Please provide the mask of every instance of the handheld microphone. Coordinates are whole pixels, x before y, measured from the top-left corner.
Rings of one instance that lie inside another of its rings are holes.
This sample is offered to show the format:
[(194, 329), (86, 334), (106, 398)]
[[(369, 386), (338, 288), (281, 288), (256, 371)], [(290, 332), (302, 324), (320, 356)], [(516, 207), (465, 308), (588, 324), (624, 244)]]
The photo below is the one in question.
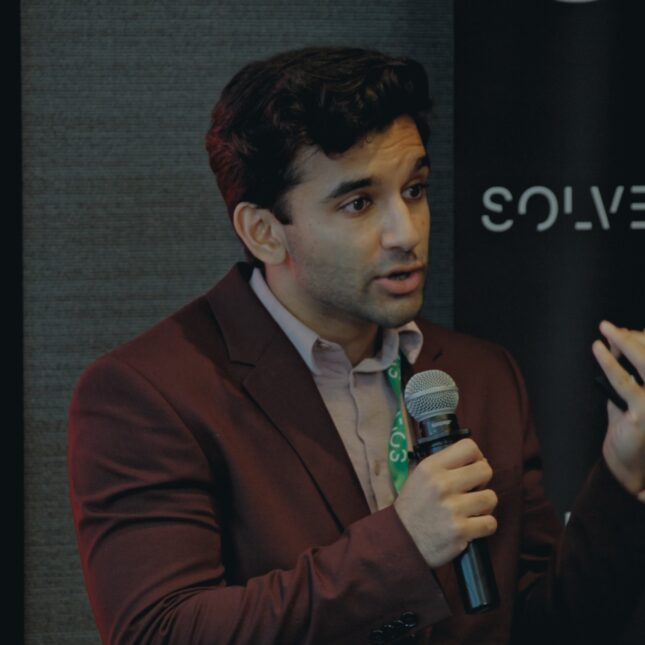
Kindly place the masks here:
[[(437, 452), (463, 438), (470, 436), (470, 430), (460, 428), (455, 413), (459, 398), (458, 388), (452, 378), (441, 370), (430, 370), (413, 375), (405, 389), (404, 397), (408, 413), (419, 423), (420, 435), (415, 441), (414, 454), (419, 460)], [(454, 561), (455, 569), (464, 607), (467, 613), (484, 613), (499, 606), (499, 596), (485, 537), (470, 541), (467, 548)]]

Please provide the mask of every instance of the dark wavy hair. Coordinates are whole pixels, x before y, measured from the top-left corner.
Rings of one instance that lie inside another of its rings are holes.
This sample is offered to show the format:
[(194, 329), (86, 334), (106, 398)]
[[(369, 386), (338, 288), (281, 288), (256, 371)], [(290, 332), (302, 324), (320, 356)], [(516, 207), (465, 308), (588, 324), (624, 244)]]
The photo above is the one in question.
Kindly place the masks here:
[(289, 223), (290, 217), (281, 199), (290, 188), (298, 183), (297, 169), (292, 162), (301, 146), (316, 146), (329, 156), (345, 152), (369, 132), (385, 130), (398, 116), (408, 115), (415, 121), (423, 142), (427, 142), (429, 127), (424, 115), (431, 106), (427, 76), (421, 64), (409, 58), (392, 57), (376, 51), (351, 48), (315, 47), (284, 52), (267, 60), (248, 63), (226, 86), (212, 114), (212, 122), (205, 138), (210, 165), (231, 216), (238, 202), (247, 201), (271, 210), (282, 223)]

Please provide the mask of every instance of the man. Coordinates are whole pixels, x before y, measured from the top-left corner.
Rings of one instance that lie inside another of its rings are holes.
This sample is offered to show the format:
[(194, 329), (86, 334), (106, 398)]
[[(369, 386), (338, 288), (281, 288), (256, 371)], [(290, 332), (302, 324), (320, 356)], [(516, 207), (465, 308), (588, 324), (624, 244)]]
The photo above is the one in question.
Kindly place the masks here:
[[(434, 643), (542, 642), (592, 625), (595, 635), (618, 629), (630, 612), (641, 587), (645, 517), (637, 496), (645, 487), (645, 393), (624, 372), (601, 342), (593, 348), (599, 361), (629, 406), (627, 414), (612, 408), (604, 455), (589, 478), (558, 551), (560, 529), (542, 488), (541, 462), (522, 380), (514, 361), (503, 349), (414, 319), (420, 310), (427, 258), (430, 215), (426, 197), (429, 166), (426, 148), (427, 79), (419, 63), (362, 50), (321, 48), (290, 52), (243, 68), (222, 92), (207, 139), (209, 157), (236, 230), (254, 264), (235, 267), (215, 288), (148, 332), (97, 361), (81, 378), (71, 407), (69, 457), (72, 501), (86, 583), (99, 628), (105, 642), (224, 643), (353, 643), (407, 638)], [(463, 397), (457, 414), (474, 435), (415, 465), (387, 458), (397, 432), (412, 446), (415, 426), (400, 415), (400, 363), (404, 382), (414, 370), (443, 369), (455, 377)], [(474, 538), (487, 537), (502, 601), (498, 610), (467, 616), (461, 606), (451, 562)], [(645, 372), (644, 335), (604, 324), (600, 331)], [(617, 530), (620, 520), (631, 522), (631, 532)]]

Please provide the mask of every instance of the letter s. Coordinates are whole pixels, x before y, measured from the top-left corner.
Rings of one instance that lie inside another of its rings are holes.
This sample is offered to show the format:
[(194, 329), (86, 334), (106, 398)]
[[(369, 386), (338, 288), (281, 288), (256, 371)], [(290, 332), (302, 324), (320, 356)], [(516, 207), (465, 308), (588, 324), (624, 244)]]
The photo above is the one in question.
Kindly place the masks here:
[[(507, 202), (513, 201), (512, 193), (506, 188), (502, 186), (492, 186), (484, 192), (482, 200), (484, 207), (488, 210), (495, 213), (502, 213), (503, 209), (503, 204), (493, 201), (493, 197), (498, 195)], [(499, 223), (493, 222), (487, 213), (483, 213), (481, 220), (485, 228), (493, 232), (503, 232), (509, 230), (513, 223), (513, 220), (507, 219), (503, 222)]]

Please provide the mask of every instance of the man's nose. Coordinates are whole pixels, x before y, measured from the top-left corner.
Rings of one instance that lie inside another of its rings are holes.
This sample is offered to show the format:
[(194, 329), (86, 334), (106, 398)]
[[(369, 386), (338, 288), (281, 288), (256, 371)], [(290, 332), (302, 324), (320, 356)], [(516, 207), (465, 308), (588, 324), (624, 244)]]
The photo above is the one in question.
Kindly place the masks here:
[(382, 244), (384, 248), (400, 248), (407, 251), (411, 250), (417, 246), (421, 240), (420, 236), (419, 223), (420, 213), (414, 213), (406, 202), (401, 198), (390, 206), (384, 218), (382, 238)]

